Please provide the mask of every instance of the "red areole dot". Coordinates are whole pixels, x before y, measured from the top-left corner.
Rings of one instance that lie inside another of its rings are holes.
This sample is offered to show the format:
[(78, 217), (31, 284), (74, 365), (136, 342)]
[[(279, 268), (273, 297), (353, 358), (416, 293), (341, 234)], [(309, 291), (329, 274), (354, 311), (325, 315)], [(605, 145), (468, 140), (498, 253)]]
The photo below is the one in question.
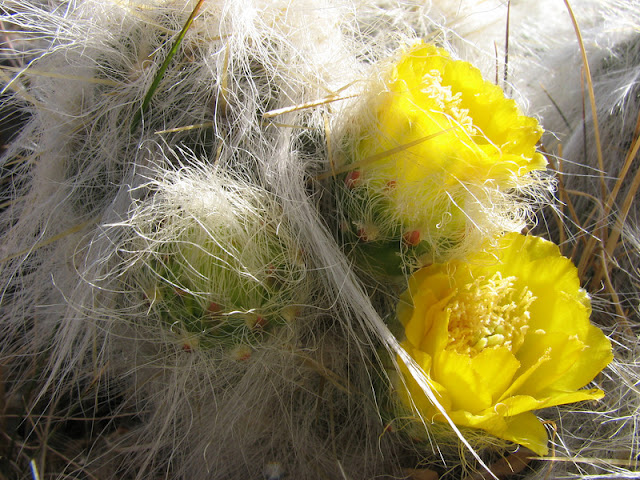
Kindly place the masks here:
[(421, 241), (420, 236), (420, 232), (416, 230), (412, 230), (414, 231), (407, 232), (403, 234), (403, 239), (406, 244), (413, 247), (417, 246), (420, 242)]
[(359, 182), (359, 180), (361, 175), (360, 171), (357, 170), (353, 170), (348, 173), (345, 179), (345, 185), (350, 189), (355, 188)]

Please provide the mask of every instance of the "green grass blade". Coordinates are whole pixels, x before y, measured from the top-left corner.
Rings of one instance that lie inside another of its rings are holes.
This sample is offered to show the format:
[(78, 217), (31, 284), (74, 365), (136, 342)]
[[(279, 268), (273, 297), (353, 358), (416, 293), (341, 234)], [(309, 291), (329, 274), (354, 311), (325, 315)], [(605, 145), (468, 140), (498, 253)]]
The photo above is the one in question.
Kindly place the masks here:
[(134, 116), (131, 125), (131, 133), (134, 133), (140, 123), (142, 116), (150, 103), (151, 99), (164, 75), (171, 61), (177, 52), (188, 30), (192, 24), (199, 10), (204, 2), (204, 0), (199, 0), (186, 22), (168, 54), (158, 71), (146, 94), (141, 106)]

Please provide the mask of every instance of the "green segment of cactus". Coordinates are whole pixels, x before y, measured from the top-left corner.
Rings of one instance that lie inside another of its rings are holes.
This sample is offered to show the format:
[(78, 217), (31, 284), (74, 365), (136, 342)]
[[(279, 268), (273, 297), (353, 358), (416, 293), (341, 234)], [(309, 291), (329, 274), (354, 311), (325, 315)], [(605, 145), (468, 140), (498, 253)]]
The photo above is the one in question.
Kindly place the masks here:
[[(146, 246), (137, 250), (138, 260), (132, 268), (134, 283), (144, 296), (150, 317), (170, 331), (187, 349), (220, 347), (227, 348), (240, 344), (255, 344), (278, 327), (291, 322), (298, 307), (305, 303), (308, 292), (306, 285), (307, 269), (302, 250), (279, 206), (268, 192), (247, 185), (231, 189), (212, 178), (197, 183), (184, 178), (156, 192), (153, 201), (140, 207), (134, 216), (138, 243)], [(182, 181), (185, 188), (175, 188)]]
[(338, 178), (336, 193), (342, 216), (341, 221), (341, 234), (345, 244), (353, 246), (352, 251), (360, 265), (373, 273), (391, 276), (397, 276), (430, 261), (429, 253), (431, 249), (430, 244), (420, 237), (420, 231), (405, 226), (402, 221), (393, 215), (394, 208), (392, 200), (388, 194), (389, 189), (394, 188), (392, 184), (379, 189), (373, 189), (362, 177), (361, 171), (353, 171)]

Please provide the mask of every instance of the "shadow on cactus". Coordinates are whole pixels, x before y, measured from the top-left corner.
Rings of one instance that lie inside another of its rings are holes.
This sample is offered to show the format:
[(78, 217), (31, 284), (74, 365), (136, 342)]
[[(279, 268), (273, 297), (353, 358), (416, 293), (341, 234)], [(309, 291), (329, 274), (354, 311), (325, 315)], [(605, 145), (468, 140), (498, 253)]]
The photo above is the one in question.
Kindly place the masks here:
[(126, 272), (129, 287), (139, 299), (140, 314), (146, 309), (149, 319), (164, 326), (185, 351), (218, 347), (227, 349), (240, 360), (251, 354), (251, 347), (277, 328), (291, 323), (308, 296), (307, 273), (303, 252), (292, 229), (273, 196), (269, 192), (217, 172), (217, 170), (166, 172), (161, 180), (154, 180), (148, 185), (155, 193), (133, 207), (128, 221), (121, 225), (131, 230), (129, 240), (124, 249), (130, 258)]

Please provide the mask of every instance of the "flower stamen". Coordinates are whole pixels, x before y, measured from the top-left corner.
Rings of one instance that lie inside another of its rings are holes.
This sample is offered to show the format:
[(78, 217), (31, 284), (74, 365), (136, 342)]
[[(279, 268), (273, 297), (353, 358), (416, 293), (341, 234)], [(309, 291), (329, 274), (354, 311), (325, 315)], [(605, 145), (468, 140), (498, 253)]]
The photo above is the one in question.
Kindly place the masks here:
[(486, 348), (505, 346), (515, 353), (519, 348), (529, 327), (528, 323), (530, 316), (529, 308), (536, 298), (527, 287), (521, 288), (516, 286), (516, 277), (503, 277), (498, 271), (491, 279), (481, 276), (460, 290), (446, 308), (449, 313), (449, 340), (446, 348), (473, 357)]

